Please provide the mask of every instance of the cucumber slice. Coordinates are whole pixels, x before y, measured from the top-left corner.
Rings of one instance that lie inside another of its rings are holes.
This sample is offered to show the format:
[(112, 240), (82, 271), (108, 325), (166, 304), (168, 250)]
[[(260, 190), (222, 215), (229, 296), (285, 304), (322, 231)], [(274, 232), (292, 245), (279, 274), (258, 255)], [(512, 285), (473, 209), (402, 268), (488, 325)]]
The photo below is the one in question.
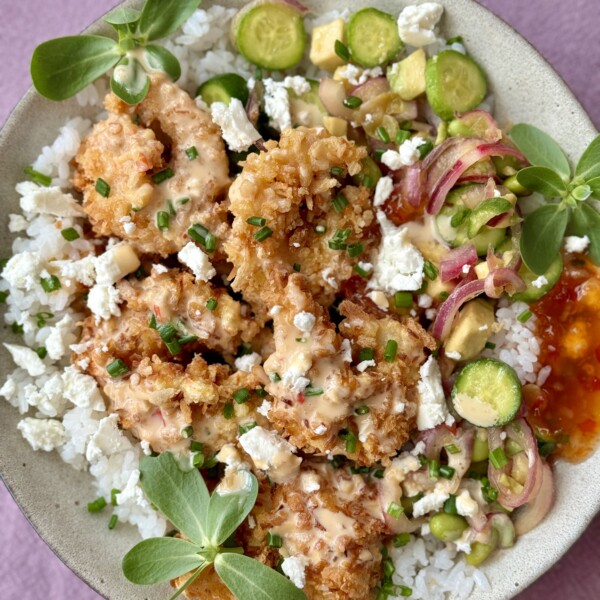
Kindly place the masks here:
[(368, 156), (362, 161), (362, 170), (357, 174), (352, 177), (352, 184), (359, 186), (363, 186), (372, 189), (376, 187), (377, 183), (382, 176), (381, 170), (374, 160)]
[(197, 95), (201, 96), (202, 100), (209, 106), (215, 102), (221, 102), (229, 105), (232, 98), (238, 98), (244, 106), (248, 102), (249, 94), (248, 88), (245, 79), (237, 74), (229, 73), (216, 76), (208, 80), (199, 86), (197, 91)]
[(455, 411), (464, 419), (476, 426), (488, 428), (501, 426), (511, 421), (519, 411), (522, 401), (522, 387), (517, 375), (513, 368), (501, 361), (494, 359), (480, 359), (466, 365), (459, 374), (452, 389), (451, 400)]
[(426, 92), (429, 103), (436, 114), (445, 120), (451, 120), (456, 113), (463, 113), (473, 109), (483, 101), (487, 92), (486, 77), (480, 66), (471, 58), (453, 50), (445, 50), (428, 60), (426, 70)]
[(530, 271), (523, 263), (519, 270), (519, 274), (528, 287), (524, 291), (513, 295), (511, 299), (515, 301), (533, 302), (539, 299), (552, 289), (559, 279), (563, 269), (563, 262), (560, 253), (551, 264), (547, 271), (543, 276), (548, 282), (540, 287), (533, 286), (533, 281), (537, 280), (539, 276)]
[(491, 219), (512, 210), (513, 206), (509, 201), (501, 197), (488, 199), (484, 201), (471, 211), (468, 220), (467, 232), (470, 239), (474, 238)]
[(284, 4), (266, 2), (258, 4), (247, 11), (240, 18), (235, 31), (235, 39), (236, 45), (241, 54), (250, 62), (262, 68), (269, 70), (282, 70), (292, 67), (302, 59), (306, 43), (306, 34), (302, 17), (295, 9)]
[(358, 64), (364, 67), (370, 68), (387, 63), (395, 57), (404, 46), (399, 36), (397, 22), (391, 15), (374, 8), (366, 8), (355, 13), (350, 18), (347, 29), (347, 43), (352, 59)]

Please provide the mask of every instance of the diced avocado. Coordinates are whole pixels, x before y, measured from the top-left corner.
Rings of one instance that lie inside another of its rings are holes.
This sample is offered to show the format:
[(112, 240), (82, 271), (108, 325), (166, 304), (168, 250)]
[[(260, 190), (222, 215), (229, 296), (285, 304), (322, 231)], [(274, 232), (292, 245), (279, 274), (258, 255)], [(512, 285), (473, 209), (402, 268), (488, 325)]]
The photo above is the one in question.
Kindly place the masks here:
[(347, 135), (348, 127), (348, 123), (344, 119), (325, 115), (327, 116), (323, 116), (323, 125), (330, 134), (334, 136), (343, 136)]
[(439, 276), (433, 280), (426, 280), (426, 289), (425, 293), (435, 299), (441, 300), (441, 295), (449, 295), (456, 285), (452, 282), (442, 282)]
[(292, 123), (308, 127), (316, 127), (323, 126), (323, 116), (327, 113), (319, 97), (319, 82), (314, 80), (308, 80), (311, 88), (310, 91), (298, 96), (293, 90), (289, 90), (290, 112)]
[(396, 93), (404, 100), (409, 101), (414, 99), (424, 93), (426, 89), (425, 72), (427, 58), (424, 50), (421, 48), (411, 54), (406, 58), (391, 66), (387, 71), (387, 77), (392, 91)]
[(332, 72), (338, 67), (345, 63), (335, 52), (335, 41), (345, 42), (345, 23), (343, 19), (339, 18), (329, 23), (316, 27), (313, 31), (310, 52), (310, 59), (313, 64), (327, 71)]
[(473, 360), (484, 348), (485, 344), (493, 333), (492, 328), (494, 321), (494, 311), (491, 305), (483, 300), (478, 299), (468, 302), (460, 312), (449, 336), (445, 343), (445, 353), (459, 353), (462, 360)]

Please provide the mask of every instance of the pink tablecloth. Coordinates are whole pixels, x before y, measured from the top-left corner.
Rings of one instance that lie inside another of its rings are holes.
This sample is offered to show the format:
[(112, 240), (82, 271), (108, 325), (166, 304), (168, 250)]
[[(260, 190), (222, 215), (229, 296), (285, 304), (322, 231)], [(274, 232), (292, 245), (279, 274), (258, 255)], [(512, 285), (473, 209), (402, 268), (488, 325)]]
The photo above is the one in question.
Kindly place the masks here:
[[(597, 33), (600, 28), (600, 0), (481, 0), (482, 4), (492, 9), (510, 23), (535, 45), (558, 70), (589, 112), (596, 125), (600, 128), (600, 53)], [(116, 0), (0, 0), (3, 14), (0, 25), (0, 124), (4, 122), (10, 110), (29, 85), (28, 61), (36, 44), (48, 38), (77, 32), (116, 3)], [(97, 600), (101, 598), (59, 561), (36, 534), (22, 515), (4, 486), (0, 484), (0, 511), (2, 526), (0, 540), (0, 600)], [(591, 600), (600, 597), (600, 518), (597, 518), (573, 548), (554, 568), (520, 596), (520, 600)]]

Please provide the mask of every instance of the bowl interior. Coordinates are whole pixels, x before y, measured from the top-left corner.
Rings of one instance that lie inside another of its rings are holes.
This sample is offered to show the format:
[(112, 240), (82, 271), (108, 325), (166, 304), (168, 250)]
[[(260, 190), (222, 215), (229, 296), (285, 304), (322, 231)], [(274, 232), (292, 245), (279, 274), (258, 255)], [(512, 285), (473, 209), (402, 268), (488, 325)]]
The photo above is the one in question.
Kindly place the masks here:
[[(168, 597), (168, 586), (143, 588), (129, 584), (121, 574), (120, 561), (125, 552), (139, 540), (134, 528), (124, 525), (109, 533), (104, 518), (88, 514), (86, 504), (95, 495), (89, 476), (63, 463), (56, 453), (33, 452), (15, 427), (21, 415), (3, 400), (0, 404), (0, 421), (4, 424), (0, 442), (0, 473), (25, 513), (44, 539), (66, 564), (100, 593), (111, 600), (163, 599)], [(438, 0), (446, 7), (442, 29), (453, 35), (462, 34), (469, 50), (485, 68), (495, 100), (495, 113), (501, 125), (522, 121), (537, 125), (554, 137), (572, 158), (580, 155), (595, 133), (592, 123), (561, 79), (535, 50), (507, 25), (472, 0)], [(557, 495), (554, 508), (542, 526), (520, 539), (514, 548), (502, 552), (485, 570), (494, 591), (489, 594), (477, 593), (480, 600), (510, 598), (525, 587), (552, 565), (576, 539), (600, 507), (600, 462), (590, 459), (578, 465), (559, 463), (556, 467)], [(31, 163), (44, 145), (52, 142), (59, 128), (69, 116), (85, 113), (74, 101), (52, 103), (29, 91), (18, 105), (0, 135), (0, 194), (5, 206), (0, 225), (6, 233), (9, 212), (19, 212), (15, 185), (20, 180), (23, 166)], [(344, 2), (353, 9), (375, 5), (394, 14), (410, 2), (389, 0)], [(311, 0), (308, 5), (321, 12), (340, 8), (341, 3), (333, 0)], [(2, 349), (0, 363), (0, 380), (13, 369), (9, 355)], [(10, 256), (12, 240), (4, 233), (0, 238), (0, 256)], [(240, 7), (244, 2), (237, 0), (220, 0), (221, 5)], [(96, 33), (104, 27), (96, 22), (89, 30)], [(7, 340), (12, 336), (6, 328), (2, 338)], [(204, 8), (214, 3), (204, 0)], [(126, 2), (137, 6), (142, 2)]]

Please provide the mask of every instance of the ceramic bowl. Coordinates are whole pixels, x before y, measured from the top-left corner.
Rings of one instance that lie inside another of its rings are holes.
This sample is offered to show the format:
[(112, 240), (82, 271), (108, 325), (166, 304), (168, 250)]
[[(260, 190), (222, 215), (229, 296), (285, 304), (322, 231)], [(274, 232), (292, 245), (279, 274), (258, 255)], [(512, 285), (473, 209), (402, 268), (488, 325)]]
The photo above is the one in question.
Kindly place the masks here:
[[(90, 516), (85, 505), (94, 495), (90, 477), (64, 464), (56, 453), (33, 452), (16, 428), (20, 415), (3, 400), (0, 404), (0, 473), (24, 512), (45, 541), (70, 568), (103, 596), (111, 600), (163, 600), (169, 596), (169, 586), (137, 587), (126, 581), (120, 570), (121, 558), (139, 539), (135, 530), (127, 525), (109, 533), (104, 517)], [(472, 0), (439, 0), (444, 6), (443, 31), (451, 35), (461, 34), (470, 52), (485, 68), (495, 100), (495, 113), (501, 125), (522, 121), (541, 127), (560, 143), (571, 158), (577, 158), (596, 133), (591, 121), (566, 85), (535, 49), (505, 23)], [(576, 466), (559, 461), (555, 468), (557, 493), (554, 507), (542, 525), (519, 540), (514, 548), (500, 552), (484, 569), (494, 591), (489, 594), (476, 593), (478, 600), (511, 598), (552, 566), (580, 535), (600, 507), (600, 462), (593, 457)], [(31, 89), (18, 104), (0, 135), (0, 195), (4, 206), (0, 220), (0, 256), (10, 256), (11, 240), (6, 233), (9, 212), (19, 212), (15, 185), (22, 177), (22, 167), (35, 159), (42, 146), (51, 142), (68, 116), (86, 113), (73, 100), (57, 104), (43, 99)], [(366, 1), (307, 0), (307, 4), (322, 12), (348, 5), (354, 10), (364, 6), (374, 6), (396, 13), (409, 1), (379, 0)], [(0, 358), (0, 380), (13, 368), (7, 353), (3, 349)], [(219, 0), (224, 6), (242, 6), (244, 2), (237, 0)], [(97, 21), (88, 30), (96, 34), (106, 28)], [(210, 0), (204, 0), (203, 8), (214, 3)]]

